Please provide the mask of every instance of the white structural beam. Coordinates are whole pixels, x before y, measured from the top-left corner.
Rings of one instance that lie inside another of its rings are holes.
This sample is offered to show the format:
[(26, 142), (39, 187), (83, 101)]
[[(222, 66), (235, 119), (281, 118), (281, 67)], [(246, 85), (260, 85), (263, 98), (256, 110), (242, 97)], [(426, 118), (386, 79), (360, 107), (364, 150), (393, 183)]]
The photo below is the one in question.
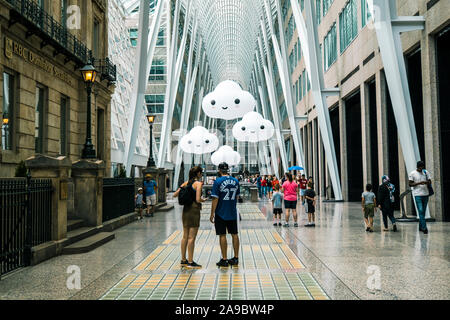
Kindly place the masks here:
[[(275, 158), (276, 152), (276, 150), (273, 139), (269, 139), (269, 149), (271, 154), (271, 158), (270, 156), (273, 172), (274, 174), (278, 176), (279, 172), (278, 163)], [(258, 90), (260, 98), (262, 112), (265, 119), (267, 119), (268, 118), (266, 102), (265, 97), (262, 86), (258, 86)]]
[[(296, 157), (298, 164), (304, 168), (304, 173), (307, 175), (308, 168), (306, 166), (301, 135), (295, 119), (296, 115), (292, 91), (291, 77), (289, 71), (285, 37), (284, 32), (280, 32), (280, 45), (278, 42), (273, 24), (271, 8), (267, 0), (264, 1), (266, 16), (271, 34), (271, 38), (274, 49), (276, 61), (278, 68), (283, 92), (285, 99), (285, 103), (288, 116), (288, 120), (290, 125), (290, 132), (293, 139)], [(279, 30), (283, 30), (283, 26), (281, 14), (281, 7), (280, 0), (275, 0), (276, 6), (278, 24)]]
[(177, 54), (178, 28), (181, 2), (176, 0), (175, 15), (172, 36), (172, 41), (168, 63), (168, 80), (165, 97), (164, 106), (164, 112), (161, 133), (161, 139), (157, 166), (160, 168), (164, 168), (166, 157), (164, 156), (167, 151), (169, 138), (172, 128), (173, 113), (182, 66), (183, 58), (185, 53), (185, 49), (189, 27), (191, 2), (188, 2), (188, 4), (186, 12), (182, 38), (179, 49)]
[(158, 34), (160, 26), (163, 6), (167, 1), (159, 1), (153, 19), (151, 28), (149, 32), (150, 6), (150, 0), (140, 0), (139, 25), (137, 51), (137, 60), (134, 72), (134, 80), (131, 99), (131, 111), (130, 118), (132, 122), (128, 129), (125, 142), (124, 162), (127, 175), (131, 173), (131, 169), (135, 153), (137, 137), (139, 130), (140, 122), (143, 116), (144, 97), (146, 88), (148, 83), (148, 78), (156, 44)]
[[(397, 15), (396, 2), (387, 0), (368, 0), (368, 5), (374, 19), (374, 26), (376, 31), (385, 73), (397, 126), (401, 146), (406, 168), (409, 173), (416, 169), (416, 164), (420, 159), (420, 154), (412, 107), (411, 99), (401, 41), (400, 33), (417, 30), (423, 30), (425, 25), (425, 20), (422, 16), (400, 17)], [(426, 218), (430, 218), (429, 206), (427, 206)]]
[[(274, 126), (275, 128), (275, 133), (279, 148), (281, 160), (284, 172), (288, 171), (287, 159), (283, 135), (281, 133), (281, 124), (279, 110), (276, 95), (276, 91), (274, 87), (273, 78), (273, 69), (270, 54), (266, 54), (268, 60), (264, 59), (265, 55), (263, 49), (261, 37), (258, 37), (258, 44), (262, 62), (262, 66), (265, 79), (271, 107), (270, 108), (272, 112)], [(265, 35), (265, 28), (261, 20), (261, 28), (263, 31), (263, 35)]]
[[(191, 111), (192, 103), (192, 97), (195, 86), (196, 77), (198, 72), (198, 67), (200, 58), (201, 58), (200, 54), (197, 55), (196, 63), (193, 73), (192, 70), (192, 63), (195, 43), (197, 36), (197, 21), (198, 20), (194, 20), (194, 30), (191, 36), (190, 46), (189, 50), (188, 59), (188, 63), (185, 80), (185, 93), (184, 91), (182, 110), (180, 122), (180, 131), (182, 135), (187, 134), (188, 123)], [(180, 171), (181, 164), (183, 159), (183, 152), (181, 148), (177, 148), (177, 152), (175, 162), (175, 173), (173, 181), (173, 186), (174, 190), (178, 187), (178, 183)], [(187, 157), (192, 158), (192, 154)], [(201, 41), (200, 43), (200, 51), (201, 49)]]
[(309, 75), (312, 93), (316, 107), (320, 130), (333, 189), (336, 200), (343, 200), (341, 184), (337, 162), (335, 149), (328, 107), (326, 99), (329, 95), (338, 93), (336, 89), (325, 89), (322, 64), (314, 8), (313, 0), (305, 0), (305, 11), (306, 23), (302, 13), (298, 0), (289, 0), (292, 8), (295, 24), (296, 24), (307, 71)]

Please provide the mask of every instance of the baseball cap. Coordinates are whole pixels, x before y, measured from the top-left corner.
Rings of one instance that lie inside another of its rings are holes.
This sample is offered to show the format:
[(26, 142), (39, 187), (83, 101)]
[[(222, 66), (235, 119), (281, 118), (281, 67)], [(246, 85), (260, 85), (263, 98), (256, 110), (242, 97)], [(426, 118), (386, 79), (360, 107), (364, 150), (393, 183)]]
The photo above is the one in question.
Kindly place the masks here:
[(228, 172), (229, 168), (228, 164), (224, 162), (223, 162), (219, 164), (218, 169), (223, 172)]

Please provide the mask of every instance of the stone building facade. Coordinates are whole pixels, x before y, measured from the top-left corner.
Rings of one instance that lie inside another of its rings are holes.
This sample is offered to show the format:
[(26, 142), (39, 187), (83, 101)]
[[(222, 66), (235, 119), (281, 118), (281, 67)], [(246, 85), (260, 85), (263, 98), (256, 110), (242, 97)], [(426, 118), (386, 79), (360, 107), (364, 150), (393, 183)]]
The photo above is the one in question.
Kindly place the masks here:
[[(320, 14), (318, 32), (324, 70), (325, 88), (340, 87), (340, 96), (327, 98), (329, 108), (344, 197), (345, 201), (358, 201), (366, 183), (380, 184), (382, 175), (388, 174), (397, 186), (396, 205), (400, 209), (399, 197), (408, 187), (408, 178), (398, 137), (376, 33), (365, 5), (366, 0), (315, 0)], [(408, 32), (401, 35), (421, 156), (433, 178), (436, 195), (430, 198), (430, 214), (437, 220), (450, 220), (450, 201), (443, 196), (450, 191), (450, 173), (448, 167), (450, 151), (447, 143), (449, 135), (449, 101), (444, 91), (448, 86), (448, 61), (442, 57), (449, 56), (450, 12), (450, 1), (420, 1), (397, 0), (398, 16), (423, 16), (425, 20), (425, 30)], [(308, 170), (315, 177), (317, 191), (324, 197), (332, 197), (331, 182), (326, 168), (325, 153), (323, 149), (313, 96), (306, 84), (302, 85), (305, 67), (304, 59), (298, 52), (298, 37), (294, 22), (292, 36), (288, 40), (288, 54), (300, 58), (290, 60), (292, 84), (298, 115), (307, 115), (309, 120), (300, 122)], [(289, 34), (292, 12), (288, 1), (283, 1), (286, 33)], [(350, 31), (350, 39), (343, 39), (342, 25), (350, 16), (353, 20), (355, 29), (347, 25)], [(411, 199), (406, 198), (405, 203), (409, 215), (413, 211)], [(291, 159), (295, 158), (291, 142)], [(326, 53), (333, 49), (334, 54)]]
[(85, 85), (79, 70), (91, 57), (98, 72), (96, 82), (93, 87), (91, 111), (92, 140), (98, 158), (105, 162), (106, 168), (110, 168), (110, 102), (114, 87), (115, 67), (105, 59), (108, 54), (108, 22), (106, 0), (46, 0), (34, 1), (0, 0), (0, 52), (0, 117), (2, 124), (0, 154), (0, 177), (12, 177), (20, 161), (26, 159), (35, 154), (54, 156), (66, 155), (73, 162), (79, 159), (86, 139), (86, 123), (87, 97)]

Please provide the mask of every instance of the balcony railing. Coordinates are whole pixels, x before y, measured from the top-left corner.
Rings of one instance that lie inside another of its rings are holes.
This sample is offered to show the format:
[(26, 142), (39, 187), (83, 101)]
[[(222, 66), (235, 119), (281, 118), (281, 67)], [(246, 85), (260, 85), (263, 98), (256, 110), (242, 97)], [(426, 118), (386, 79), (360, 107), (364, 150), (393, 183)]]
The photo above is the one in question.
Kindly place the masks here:
[(100, 80), (102, 81), (106, 79), (107, 81), (108, 79), (108, 85), (115, 83), (116, 79), (116, 64), (115, 66), (107, 56), (105, 59), (93, 59), (92, 58), (94, 67), (97, 69), (100, 74)]
[(56, 48), (55, 54), (62, 53), (66, 55), (70, 60), (74, 60), (78, 65), (84, 65), (92, 55), (91, 51), (84, 44), (68, 31), (68, 29), (57, 21), (34, 1), (30, 0), (6, 0), (12, 7), (10, 17), (10, 26), (15, 23), (18, 22), (24, 23), (28, 29), (27, 36), (34, 34), (40, 35), (43, 40), (41, 44), (41, 49), (45, 46), (49, 44)]

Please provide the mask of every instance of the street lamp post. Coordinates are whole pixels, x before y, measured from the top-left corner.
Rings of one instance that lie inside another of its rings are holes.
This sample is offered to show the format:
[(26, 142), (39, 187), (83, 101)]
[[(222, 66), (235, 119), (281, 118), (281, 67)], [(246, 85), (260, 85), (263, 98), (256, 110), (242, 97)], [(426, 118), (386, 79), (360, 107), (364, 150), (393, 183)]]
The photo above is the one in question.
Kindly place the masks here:
[(147, 167), (154, 167), (156, 166), (155, 162), (153, 158), (153, 153), (152, 142), (153, 138), (152, 135), (153, 127), (153, 123), (155, 119), (155, 116), (153, 115), (146, 115), (147, 119), (150, 126), (150, 131), (149, 152), (149, 158), (147, 163)]
[(86, 87), (87, 95), (87, 111), (86, 126), (86, 140), (82, 152), (82, 159), (96, 159), (96, 153), (94, 147), (92, 143), (91, 132), (91, 99), (92, 87), (95, 82), (96, 77), (97, 73), (96, 69), (94, 68), (90, 61), (80, 70), (82, 74)]

